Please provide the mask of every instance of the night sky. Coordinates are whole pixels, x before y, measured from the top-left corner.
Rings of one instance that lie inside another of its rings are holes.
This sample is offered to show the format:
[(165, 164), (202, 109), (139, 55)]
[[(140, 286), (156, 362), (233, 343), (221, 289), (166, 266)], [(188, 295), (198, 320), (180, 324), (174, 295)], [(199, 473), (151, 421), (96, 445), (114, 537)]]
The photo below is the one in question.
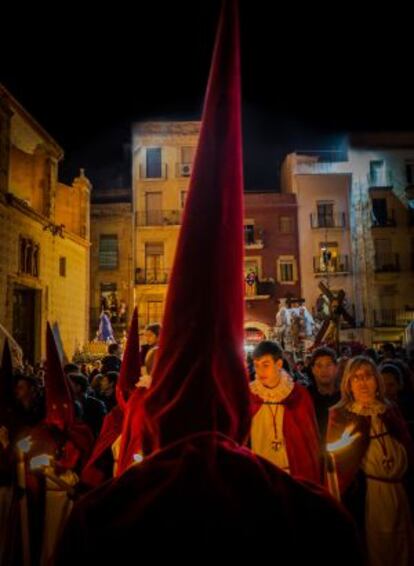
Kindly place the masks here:
[[(138, 3), (132, 8), (122, 4), (97, 5), (96, 12), (87, 14), (79, 8), (59, 5), (59, 12), (42, 12), (39, 6), (10, 15), (0, 40), (0, 80), (65, 150), (65, 159), (60, 168), (60, 178), (69, 183), (82, 166), (96, 188), (126, 183), (119, 178), (123, 154), (128, 152), (130, 122), (148, 119), (199, 119), (208, 73), (220, 3), (216, 0), (194, 2)], [(397, 9), (373, 7), (364, 17), (360, 6), (330, 3), (330, 11), (314, 5), (304, 8), (293, 2), (284, 4), (262, 0), (241, 0), (241, 24), (243, 91), (243, 116), (246, 188), (278, 190), (278, 172), (282, 156), (294, 150), (339, 148), (345, 131), (414, 129), (413, 62), (411, 19)]]

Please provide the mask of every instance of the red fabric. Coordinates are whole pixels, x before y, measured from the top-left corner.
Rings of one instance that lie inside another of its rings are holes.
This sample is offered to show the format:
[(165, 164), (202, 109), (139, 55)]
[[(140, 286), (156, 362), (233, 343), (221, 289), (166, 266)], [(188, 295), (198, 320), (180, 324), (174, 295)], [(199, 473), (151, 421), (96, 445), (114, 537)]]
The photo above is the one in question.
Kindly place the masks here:
[(126, 407), (123, 426), (119, 460), (118, 465), (117, 475), (121, 475), (125, 470), (129, 468), (134, 459), (134, 454), (143, 453), (143, 442), (142, 438), (144, 419), (144, 403), (148, 390), (144, 388), (136, 388), (129, 400)]
[(121, 433), (124, 416), (124, 412), (118, 404), (105, 417), (98, 439), (97, 439), (92, 453), (88, 461), (83, 470), (81, 478), (82, 482), (94, 488), (112, 477), (112, 470), (104, 470), (99, 466), (99, 462), (104, 454), (112, 445)]
[(249, 393), (244, 365), (243, 344), (244, 297), (243, 278), (243, 195), (239, 45), (236, 3), (226, 2), (219, 25), (203, 112), (200, 136), (169, 288), (156, 363), (152, 374), (153, 382), (145, 403), (146, 450), (153, 450), (197, 431), (220, 431), (241, 442), (247, 438), (250, 426)]
[(138, 332), (138, 310), (135, 306), (132, 318), (125, 350), (122, 360), (119, 377), (118, 378), (116, 388), (116, 395), (117, 401), (121, 408), (125, 409), (127, 399), (134, 389), (135, 383), (139, 380), (141, 366), (140, 355), (139, 337)]
[[(313, 402), (307, 390), (296, 382), (292, 391), (282, 403), (284, 407), (283, 433), (286, 440), (286, 448), (290, 469), (292, 477), (304, 479), (317, 483), (322, 483), (322, 463), (316, 417)], [(256, 395), (252, 395), (252, 417), (256, 414), (263, 405), (263, 400)]]
[[(98, 564), (102, 566), (150, 560), (154, 564), (173, 563), (186, 564), (224, 562), (230, 564), (269, 563), (288, 553), (291, 564), (299, 564), (305, 554), (308, 561), (324, 564), (361, 564), (357, 552), (353, 525), (334, 501), (315, 487), (312, 491), (234, 442), (246, 440), (250, 427), (250, 396), (243, 364), (242, 199), (239, 75), (237, 21), (237, 1), (224, 3), (203, 117), (202, 130), (167, 302), (158, 358), (153, 375), (153, 387), (144, 397), (145, 422), (148, 426), (144, 439), (150, 450), (160, 448), (117, 478), (86, 495), (75, 505), (57, 551), (55, 566)], [(129, 446), (141, 435), (139, 418), (122, 429), (130, 435)], [(126, 419), (134, 416), (134, 407), (140, 407), (139, 395), (134, 393), (128, 403)]]
[(45, 422), (49, 425), (54, 425), (62, 430), (71, 426), (74, 422), (74, 406), (67, 379), (64, 374), (58, 352), (53, 334), (49, 323), (47, 323), (46, 343), (47, 357), (47, 364), (45, 376), (46, 413)]
[(353, 522), (332, 498), (319, 487), (298, 482), (268, 462), (227, 440), (212, 434), (195, 435), (155, 453), (114, 480), (85, 495), (74, 507), (57, 552), (55, 566), (92, 565), (109, 566), (149, 560), (153, 564), (174, 563), (184, 565), (225, 563), (230, 564), (309, 564), (345, 566), (361, 566), (363, 562), (359, 551)]

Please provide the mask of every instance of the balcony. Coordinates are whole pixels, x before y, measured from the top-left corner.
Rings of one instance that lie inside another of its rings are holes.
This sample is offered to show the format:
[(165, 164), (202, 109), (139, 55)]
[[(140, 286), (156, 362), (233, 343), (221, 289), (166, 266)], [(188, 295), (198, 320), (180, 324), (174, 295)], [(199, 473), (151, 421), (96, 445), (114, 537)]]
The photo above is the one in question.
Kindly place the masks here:
[(389, 253), (380, 253), (375, 255), (375, 273), (394, 273), (400, 271), (400, 265), (399, 254)]
[(399, 327), (403, 328), (407, 327), (410, 322), (414, 320), (414, 310), (407, 310), (385, 309), (379, 309), (373, 311), (374, 319), (374, 325), (378, 327)]
[(139, 178), (151, 181), (154, 181), (167, 179), (168, 175), (168, 168), (166, 163), (160, 165), (160, 167), (154, 167), (154, 171), (148, 171), (146, 166), (142, 164), (139, 165)]
[(151, 269), (145, 270), (140, 268), (136, 268), (135, 273), (135, 283), (138, 285), (165, 285), (168, 283), (171, 270), (167, 269)]
[(337, 275), (341, 275), (350, 273), (349, 259), (348, 255), (344, 255), (333, 257), (325, 261), (322, 255), (320, 256), (313, 256), (313, 271), (316, 276)]
[(345, 228), (346, 224), (345, 212), (341, 212), (330, 215), (326, 215), (315, 213), (310, 213), (310, 221), (312, 229), (326, 228), (341, 229)]
[(255, 226), (250, 224), (244, 226), (244, 245), (246, 250), (260, 250), (264, 248), (264, 239), (263, 241), (264, 234), (264, 230)]
[(183, 211), (181, 210), (150, 210), (142, 212), (136, 212), (136, 226), (178, 226), (181, 224)]
[(372, 228), (377, 228), (394, 227), (396, 226), (395, 211), (392, 209), (386, 215), (375, 215), (373, 211), (372, 216)]
[(274, 293), (276, 285), (273, 279), (257, 281), (256, 285), (251, 287), (246, 285), (246, 289), (245, 298), (246, 301), (255, 300), (253, 301), (262, 300), (266, 300), (272, 297)]
[(373, 172), (368, 173), (367, 178), (369, 189), (381, 189), (391, 187), (393, 187), (393, 178), (392, 171), (388, 170), (379, 171)]

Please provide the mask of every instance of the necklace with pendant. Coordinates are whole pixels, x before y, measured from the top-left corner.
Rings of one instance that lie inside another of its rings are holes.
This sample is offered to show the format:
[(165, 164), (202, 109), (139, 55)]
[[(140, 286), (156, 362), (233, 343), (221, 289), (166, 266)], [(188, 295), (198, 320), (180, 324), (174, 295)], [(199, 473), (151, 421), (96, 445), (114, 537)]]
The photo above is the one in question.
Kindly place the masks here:
[(380, 428), (374, 438), (379, 442), (383, 454), (382, 465), (385, 470), (389, 473), (392, 469), (394, 465), (394, 459), (388, 453), (386, 442), (384, 437), (389, 434), (384, 430), (384, 424), (381, 422)]
[[(277, 452), (281, 449), (283, 445), (283, 441), (279, 438), (278, 434), (277, 425), (277, 421), (276, 423), (278, 408), (278, 404), (267, 404), (266, 406), (268, 407), (272, 417), (272, 421), (273, 427), (274, 438), (271, 442), (271, 446), (273, 451)], [(272, 409), (273, 405), (275, 408), (275, 410)]]

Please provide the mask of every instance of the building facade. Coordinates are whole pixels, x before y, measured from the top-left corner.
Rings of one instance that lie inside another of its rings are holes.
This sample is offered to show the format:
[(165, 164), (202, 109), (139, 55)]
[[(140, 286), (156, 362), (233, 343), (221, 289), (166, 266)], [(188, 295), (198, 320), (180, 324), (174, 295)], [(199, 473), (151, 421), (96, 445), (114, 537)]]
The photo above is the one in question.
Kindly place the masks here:
[(298, 224), (296, 194), (283, 194), (268, 192), (245, 192), (245, 201), (244, 237), (245, 241), (245, 298), (246, 304), (245, 327), (247, 340), (252, 342), (268, 337), (272, 334), (279, 301), (299, 298), (301, 291), (301, 271), (299, 263)]
[(163, 314), (167, 289), (173, 263), (192, 167), (200, 129), (200, 122), (145, 122), (134, 124), (132, 132), (132, 171), (134, 228), (133, 243), (135, 303), (138, 307), (141, 328), (150, 323), (161, 322)]
[(45, 358), (45, 322), (58, 323), (63, 347), (67, 356), (71, 357), (85, 342), (88, 336), (89, 305), (90, 183), (82, 170), (71, 186), (58, 182), (58, 165), (63, 156), (63, 151), (51, 137), (4, 87), (0, 85), (0, 315), (0, 321), (3, 328), (2, 339), (6, 332), (14, 338), (22, 349), (25, 357), (32, 363)]
[[(313, 217), (323, 226), (315, 229), (326, 234), (322, 241), (320, 263), (333, 290), (344, 289), (349, 300), (348, 305), (356, 319), (357, 329), (347, 330), (347, 337), (375, 345), (387, 341), (403, 344), (406, 327), (414, 318), (413, 289), (414, 282), (413, 259), (414, 252), (413, 213), (409, 203), (408, 192), (413, 183), (414, 163), (414, 136), (407, 133), (350, 136), (347, 149), (341, 156), (307, 155), (290, 154), (285, 160), (282, 169), (282, 191), (297, 193), (299, 210), (301, 265), (309, 262), (309, 241), (314, 255), (318, 242), (309, 235), (315, 230), (312, 218), (306, 229), (306, 215), (301, 212), (316, 206)], [(308, 285), (310, 280), (303, 270), (303, 295), (311, 301), (315, 300), (316, 290)], [(336, 253), (344, 259), (332, 261)]]
[(91, 340), (95, 337), (99, 327), (99, 318), (103, 309), (109, 311), (112, 325), (117, 339), (122, 338), (123, 331), (127, 329), (128, 322), (132, 314), (134, 302), (133, 262), (132, 251), (133, 217), (132, 213), (131, 190), (109, 190), (98, 193), (94, 192), (91, 208), (91, 257), (90, 334)]

